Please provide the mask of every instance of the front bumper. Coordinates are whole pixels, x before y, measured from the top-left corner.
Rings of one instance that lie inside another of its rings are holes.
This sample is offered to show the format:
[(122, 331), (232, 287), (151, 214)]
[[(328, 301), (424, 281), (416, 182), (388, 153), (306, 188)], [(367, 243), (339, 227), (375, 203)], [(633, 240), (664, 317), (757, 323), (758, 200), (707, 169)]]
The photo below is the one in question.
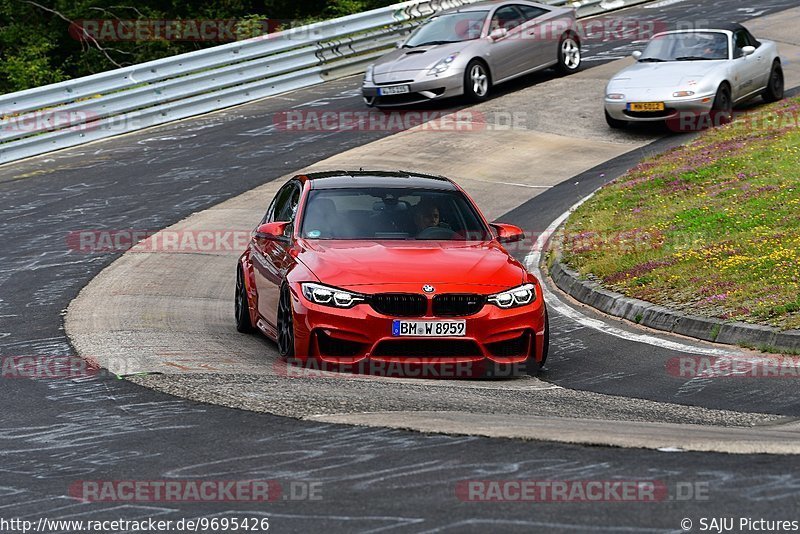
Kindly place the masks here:
[[(605, 99), (605, 110), (613, 119), (632, 122), (648, 122), (672, 120), (679, 119), (683, 116), (695, 116), (709, 113), (713, 106), (715, 94), (708, 95), (694, 96), (687, 98), (673, 98), (666, 100), (659, 100), (650, 98), (631, 100), (617, 100)], [(627, 109), (631, 102), (647, 102), (649, 101), (664, 102), (666, 109), (662, 112), (632, 112)]]
[[(368, 304), (360, 304), (350, 309), (339, 309), (315, 304), (302, 297), (299, 284), (291, 289), (295, 317), (296, 359), (305, 362), (311, 361), (364, 368), (364, 364), (379, 368), (388, 363), (407, 365), (466, 364), (465, 368), (496, 364), (517, 364), (541, 362), (543, 352), (545, 323), (544, 305), (540, 292), (532, 304), (505, 310), (486, 303), (478, 313), (463, 317), (393, 317), (379, 313)], [(394, 319), (427, 321), (434, 320), (466, 320), (466, 331), (464, 337), (428, 338), (412, 336), (396, 337), (391, 334)]]
[[(398, 76), (403, 79), (395, 81), (381, 81), (380, 76), (378, 82), (365, 80), (362, 84), (362, 95), (367, 106), (396, 107), (417, 104), (462, 95), (464, 91), (464, 69), (447, 70), (443, 75), (431, 76), (424, 72), (416, 72)], [(380, 88), (400, 85), (409, 85), (409, 92), (403, 94), (383, 96), (379, 94)]]

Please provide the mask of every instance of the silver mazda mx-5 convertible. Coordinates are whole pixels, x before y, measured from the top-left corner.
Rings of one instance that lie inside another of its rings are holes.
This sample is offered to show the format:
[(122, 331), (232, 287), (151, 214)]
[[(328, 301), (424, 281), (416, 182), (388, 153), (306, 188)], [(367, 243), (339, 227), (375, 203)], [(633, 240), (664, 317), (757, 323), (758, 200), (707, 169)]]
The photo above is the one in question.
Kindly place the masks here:
[(758, 95), (770, 102), (782, 99), (784, 94), (784, 80), (781, 62), (776, 44), (772, 41), (758, 40), (745, 28), (738, 24), (720, 24), (709, 28), (666, 32), (655, 35), (643, 52), (634, 52), (637, 63), (624, 69), (613, 77), (607, 85), (605, 99), (605, 115), (610, 128), (622, 128), (630, 122), (678, 120), (682, 117), (691, 117), (716, 113), (723, 118), (729, 117), (734, 106)]

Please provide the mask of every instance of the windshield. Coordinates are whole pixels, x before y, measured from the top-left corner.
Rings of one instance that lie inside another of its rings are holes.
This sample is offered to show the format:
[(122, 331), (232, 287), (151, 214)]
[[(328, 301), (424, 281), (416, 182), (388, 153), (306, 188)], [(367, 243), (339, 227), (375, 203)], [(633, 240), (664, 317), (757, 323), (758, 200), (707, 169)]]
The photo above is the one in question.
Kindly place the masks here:
[(388, 188), (350, 188), (311, 191), (304, 210), (300, 236), (310, 239), (392, 240), (443, 240), (482, 241), (491, 240), (491, 235), (472, 205), (460, 191), (449, 191)]
[(656, 37), (652, 40), (644, 51), (639, 61), (646, 62), (670, 61), (721, 60), (728, 59), (728, 38), (727, 34), (715, 32), (687, 32), (685, 33), (668, 34)]
[(467, 41), (480, 38), (483, 25), (489, 11), (470, 11), (468, 12), (454, 13), (438, 16), (428, 20), (415, 30), (403, 46), (411, 47)]

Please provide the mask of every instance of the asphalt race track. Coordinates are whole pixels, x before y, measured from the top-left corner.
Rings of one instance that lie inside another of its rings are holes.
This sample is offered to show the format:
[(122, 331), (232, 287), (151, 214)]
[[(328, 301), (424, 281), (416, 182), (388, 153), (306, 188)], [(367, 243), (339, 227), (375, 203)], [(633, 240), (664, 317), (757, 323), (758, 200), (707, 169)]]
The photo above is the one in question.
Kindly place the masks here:
[[(90, 519), (111, 518), (230, 516), (269, 517), (271, 530), (304, 532), (324, 527), (331, 531), (483, 531), (487, 529), (621, 532), (680, 531), (680, 519), (718, 516), (795, 519), (800, 483), (797, 456), (741, 455), (600, 447), (482, 437), (438, 435), (392, 429), (355, 427), (274, 416), (183, 400), (114, 377), (101, 376), (74, 380), (3, 379), (0, 425), (0, 516)], [(387, 137), (391, 132), (324, 132), (285, 136), (271, 127), (274, 116), (288, 109), (361, 109), (357, 79), (350, 78), (199, 118), (1, 167), (2, 225), (0, 251), (0, 354), (5, 357), (20, 355), (65, 356), (76, 354), (64, 332), (63, 313), (82, 288), (120, 254), (74, 254), (64, 238), (71, 231), (127, 228), (157, 230), (321, 160)], [(548, 383), (585, 393), (662, 402), (693, 409), (696, 423), (705, 424), (701, 409), (734, 412), (732, 425), (752, 425), (746, 413), (797, 418), (800, 404), (793, 381), (685, 381), (662, 372), (674, 350), (628, 341), (555, 316), (550, 367), (540, 378)], [(68, 497), (68, 486), (79, 480), (189, 480), (212, 479), (269, 479), (322, 484), (320, 501), (283, 499), (269, 503), (83, 503)], [(457, 482), (470, 479), (663, 480), (673, 498), (654, 503), (468, 503), (456, 497)], [(497, 219), (539, 231), (593, 189), (627, 169), (643, 155), (681, 140), (671, 137), (614, 159), (544, 191), (523, 204), (497, 213)], [(790, 1), (764, 1), (749, 9), (734, 1), (684, 2), (655, 3), (625, 11), (626, 15), (667, 21), (708, 19), (708, 13), (724, 13), (741, 20), (768, 15), (796, 5)], [(629, 43), (590, 43), (588, 67), (628, 55)], [(708, 499), (681, 500), (675, 489), (688, 484), (708, 486)], [(500, 98), (551, 78), (540, 74), (504, 87)], [(619, 141), (642, 145), (660, 136), (661, 132), (635, 130)], [(605, 319), (607, 323), (635, 334), (634, 328)]]

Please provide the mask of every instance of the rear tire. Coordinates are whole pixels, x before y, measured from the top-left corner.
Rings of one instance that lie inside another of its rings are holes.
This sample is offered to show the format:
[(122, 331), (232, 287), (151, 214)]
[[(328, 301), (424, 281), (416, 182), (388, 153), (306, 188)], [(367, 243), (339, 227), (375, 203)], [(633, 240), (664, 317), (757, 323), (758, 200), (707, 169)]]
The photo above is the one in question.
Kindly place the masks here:
[(278, 350), (281, 357), (286, 360), (292, 359), (295, 355), (295, 340), (293, 311), (291, 301), (291, 296), (288, 288), (285, 284), (280, 294), (277, 317), (277, 338)]
[(785, 83), (783, 71), (780, 62), (776, 60), (773, 64), (768, 85), (762, 96), (765, 102), (770, 103), (784, 99), (785, 87)]
[(628, 121), (621, 120), (613, 118), (606, 109), (605, 114), (605, 118), (607, 123), (610, 128), (615, 129), (625, 129), (628, 125)]
[(560, 39), (558, 51), (558, 62), (555, 69), (561, 74), (566, 75), (576, 72), (580, 69), (582, 59), (580, 43), (577, 37), (570, 33), (565, 33)]
[(487, 66), (481, 60), (471, 60), (467, 66), (464, 76), (464, 93), (467, 99), (474, 102), (481, 102), (487, 100), (492, 86), (491, 77)]
[(235, 304), (235, 318), (237, 331), (244, 333), (252, 333), (254, 330), (251, 320), (247, 295), (242, 267), (240, 265), (237, 269)]

